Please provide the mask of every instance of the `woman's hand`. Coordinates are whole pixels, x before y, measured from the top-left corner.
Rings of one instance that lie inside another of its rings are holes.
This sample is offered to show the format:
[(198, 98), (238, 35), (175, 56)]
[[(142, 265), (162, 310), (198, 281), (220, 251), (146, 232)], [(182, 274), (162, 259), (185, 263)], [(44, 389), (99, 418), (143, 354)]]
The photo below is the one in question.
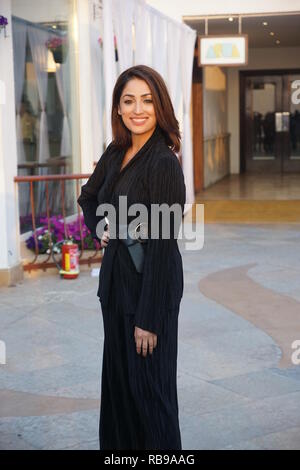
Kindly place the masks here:
[(144, 330), (136, 326), (135, 327), (134, 335), (136, 344), (136, 350), (138, 354), (142, 353), (144, 357), (146, 357), (149, 347), (149, 353), (151, 354), (153, 353), (153, 349), (157, 346), (157, 335), (146, 330)]
[(103, 233), (101, 240), (101, 248), (105, 248), (107, 245), (109, 241), (109, 230), (105, 230)]

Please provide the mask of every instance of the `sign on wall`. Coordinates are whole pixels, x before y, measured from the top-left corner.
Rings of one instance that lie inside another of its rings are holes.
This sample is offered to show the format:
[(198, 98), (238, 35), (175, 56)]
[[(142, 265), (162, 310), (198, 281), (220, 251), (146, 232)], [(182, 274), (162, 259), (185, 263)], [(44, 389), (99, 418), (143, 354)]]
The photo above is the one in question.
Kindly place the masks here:
[(210, 65), (231, 66), (247, 65), (248, 61), (248, 35), (221, 35), (211, 36), (205, 35), (207, 36), (198, 36), (198, 66)]

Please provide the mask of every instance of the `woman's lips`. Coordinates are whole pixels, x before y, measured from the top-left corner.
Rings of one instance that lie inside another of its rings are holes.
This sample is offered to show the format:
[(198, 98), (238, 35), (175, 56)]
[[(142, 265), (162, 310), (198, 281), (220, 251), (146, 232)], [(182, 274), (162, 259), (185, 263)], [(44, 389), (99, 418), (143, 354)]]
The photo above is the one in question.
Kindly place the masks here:
[(133, 123), (134, 124), (138, 126), (140, 126), (144, 124), (146, 122), (147, 118), (141, 118), (143, 119), (135, 118), (131, 118), (131, 119)]

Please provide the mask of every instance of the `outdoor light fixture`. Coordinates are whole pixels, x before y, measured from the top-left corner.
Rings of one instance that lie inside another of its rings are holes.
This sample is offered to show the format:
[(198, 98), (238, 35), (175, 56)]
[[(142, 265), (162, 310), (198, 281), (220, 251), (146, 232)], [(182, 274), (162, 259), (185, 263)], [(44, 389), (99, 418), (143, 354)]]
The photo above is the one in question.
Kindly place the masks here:
[(2, 32), (3, 29), (4, 31), (4, 37), (7, 37), (6, 31), (6, 27), (8, 23), (8, 22), (7, 18), (1, 15), (0, 16), (0, 36)]
[(268, 24), (269, 23), (265, 21), (261, 24), (263, 24), (263, 26), (267, 26)]

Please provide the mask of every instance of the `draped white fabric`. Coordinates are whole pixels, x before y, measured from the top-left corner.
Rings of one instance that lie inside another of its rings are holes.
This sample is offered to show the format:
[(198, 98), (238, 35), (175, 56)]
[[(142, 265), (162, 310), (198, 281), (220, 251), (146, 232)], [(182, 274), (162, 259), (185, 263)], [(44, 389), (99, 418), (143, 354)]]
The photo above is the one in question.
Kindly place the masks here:
[(150, 34), (149, 36), (150, 24), (149, 26), (150, 18), (150, 11), (146, 7), (144, 0), (139, 0), (141, 1), (137, 2), (134, 11), (135, 40), (135, 46), (134, 61), (135, 65), (142, 64), (151, 66), (152, 62), (151, 51), (151, 44), (149, 40)]
[(103, 58), (102, 49), (98, 41), (100, 35), (100, 31), (94, 24), (91, 29), (90, 37), (91, 45), (92, 80), (91, 89), (93, 107), (92, 108), (92, 120), (93, 132), (92, 136), (93, 140), (93, 146), (95, 154), (94, 160), (97, 161), (103, 152), (103, 123), (102, 119), (104, 107), (103, 99), (105, 91), (103, 76)]
[(174, 107), (175, 107), (175, 104), (177, 92), (177, 86), (179, 71), (180, 47), (180, 43), (182, 31), (181, 25), (177, 25), (174, 21), (169, 21), (167, 25), (167, 36), (168, 34), (167, 47), (168, 60), (167, 81), (169, 90)]
[(120, 73), (133, 65), (133, 36), (132, 31), (135, 0), (126, 0), (126, 2), (123, 0), (112, 0), (113, 6), (113, 19), (117, 43), (118, 52), (119, 70)]
[(38, 159), (39, 163), (44, 163), (49, 157), (49, 149), (48, 132), (46, 110), (47, 89), (48, 83), (47, 60), (48, 62), (48, 50), (45, 44), (49, 37), (48, 32), (39, 29), (35, 27), (28, 26), (28, 34), (31, 52), (37, 80), (37, 85), (41, 109), (38, 152)]
[[(116, 35), (117, 41), (119, 68), (120, 73), (135, 64), (143, 64), (151, 66), (161, 74), (167, 84), (176, 115), (180, 104), (183, 109), (182, 126), (182, 164), (185, 177), (187, 192), (187, 204), (194, 203), (193, 159), (192, 139), (190, 125), (190, 111), (193, 60), (196, 31), (186, 25), (169, 18), (142, 0), (103, 0), (103, 31), (105, 103), (106, 115), (106, 145), (111, 141), (111, 103), (113, 87), (116, 81), (116, 72), (115, 53), (113, 45), (113, 27)], [(133, 23), (135, 35), (135, 50), (133, 55)]]
[(25, 163), (26, 159), (24, 150), (22, 130), (20, 113), (21, 109), (21, 105), (22, 95), (24, 85), (25, 77), (25, 60), (27, 27), (26, 24), (18, 21), (13, 21), (12, 25), (13, 31), (14, 64), (15, 86), (16, 114), (16, 123), (17, 145), (18, 163)]
[(62, 106), (64, 116), (63, 119), (62, 137), (60, 151), (60, 156), (71, 156), (72, 149), (71, 148), (71, 135), (69, 121), (70, 97), (69, 74), (70, 69), (69, 62), (69, 54), (68, 54), (65, 62), (56, 67), (56, 82), (59, 95)]
[(168, 52), (167, 41), (167, 22), (165, 18), (158, 15), (152, 10), (149, 13), (150, 17), (151, 27), (151, 33), (152, 55), (152, 67), (160, 73), (163, 77), (167, 77), (167, 56)]
[(183, 140), (182, 145), (183, 165), (183, 169), (185, 177), (187, 194), (186, 195), (186, 204), (192, 204), (195, 199), (194, 188), (193, 165), (193, 154), (190, 117), (191, 90), (192, 86), (192, 75), (194, 55), (194, 49), (196, 37), (196, 32), (191, 29), (183, 29), (181, 37), (181, 48), (180, 52), (181, 76), (183, 99)]
[(108, 145), (112, 139), (111, 118), (112, 93), (116, 78), (116, 68), (114, 44), (113, 21), (111, 0), (103, 0), (103, 7), (102, 11), (103, 17), (103, 54), (104, 72), (105, 94), (105, 118), (106, 130), (105, 137), (106, 145)]

